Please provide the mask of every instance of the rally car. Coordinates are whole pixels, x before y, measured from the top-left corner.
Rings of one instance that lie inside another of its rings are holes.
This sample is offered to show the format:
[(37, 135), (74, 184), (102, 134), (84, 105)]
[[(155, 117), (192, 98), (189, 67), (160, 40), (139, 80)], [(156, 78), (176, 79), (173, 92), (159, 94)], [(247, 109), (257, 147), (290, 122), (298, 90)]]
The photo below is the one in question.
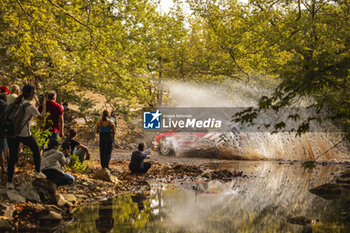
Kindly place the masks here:
[(231, 146), (236, 148), (241, 146), (242, 140), (246, 138), (246, 135), (238, 131), (236, 127), (232, 127), (226, 132), (210, 132), (206, 131), (198, 132), (187, 132), (182, 130), (182, 129), (157, 133), (153, 139), (152, 143), (153, 145), (153, 150), (157, 151), (163, 155), (172, 155), (176, 153), (176, 151), (184, 150), (192, 147), (196, 147), (222, 145)]

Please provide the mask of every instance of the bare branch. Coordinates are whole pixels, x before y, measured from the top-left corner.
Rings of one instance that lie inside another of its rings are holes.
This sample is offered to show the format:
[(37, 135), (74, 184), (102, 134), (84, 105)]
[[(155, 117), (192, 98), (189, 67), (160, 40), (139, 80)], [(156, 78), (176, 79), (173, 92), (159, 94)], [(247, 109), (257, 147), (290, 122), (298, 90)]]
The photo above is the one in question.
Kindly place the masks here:
[(327, 153), (331, 150), (333, 149), (345, 140), (345, 137), (343, 138), (338, 142), (335, 144), (330, 148), (326, 151), (322, 153), (318, 156), (317, 156), (315, 160), (319, 159), (320, 157)]

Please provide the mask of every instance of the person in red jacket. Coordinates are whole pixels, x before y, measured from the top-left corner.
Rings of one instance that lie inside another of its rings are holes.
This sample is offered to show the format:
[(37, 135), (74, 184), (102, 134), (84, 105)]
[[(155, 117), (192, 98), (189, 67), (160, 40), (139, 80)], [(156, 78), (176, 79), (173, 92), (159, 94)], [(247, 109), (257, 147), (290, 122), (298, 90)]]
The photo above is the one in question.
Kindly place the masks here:
[[(50, 91), (47, 96), (48, 99), (46, 103), (46, 111), (50, 113), (48, 120), (46, 124), (45, 129), (50, 129), (51, 133), (52, 131), (52, 135), (51, 137), (57, 140), (58, 140), (58, 136), (63, 137), (64, 137), (64, 120), (63, 116), (64, 112), (62, 106), (54, 101), (56, 101), (56, 96), (57, 96), (55, 91)], [(38, 109), (40, 113), (42, 110), (42, 105), (40, 105)]]

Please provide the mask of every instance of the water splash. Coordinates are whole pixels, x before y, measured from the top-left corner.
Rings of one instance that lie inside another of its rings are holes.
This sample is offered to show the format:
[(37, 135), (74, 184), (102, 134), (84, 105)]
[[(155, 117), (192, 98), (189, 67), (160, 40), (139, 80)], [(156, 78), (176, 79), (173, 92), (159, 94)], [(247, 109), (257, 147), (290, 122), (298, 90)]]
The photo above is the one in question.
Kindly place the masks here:
[[(345, 143), (341, 143), (331, 150), (328, 150), (343, 138), (341, 133), (331, 133), (309, 132), (300, 137), (296, 137), (294, 133), (279, 133), (273, 134), (266, 132), (252, 133), (244, 133), (245, 140), (236, 137), (232, 137), (228, 140), (228, 144), (235, 145), (240, 144), (239, 151), (236, 146), (230, 146), (237, 151), (236, 156), (242, 156), (242, 158), (251, 159), (263, 158), (274, 159), (303, 160), (334, 161), (349, 161), (348, 147)], [(254, 82), (249, 84), (241, 82), (227, 81), (221, 84), (213, 85), (206, 84), (198, 85), (185, 82), (175, 81), (169, 81), (164, 83), (166, 89), (169, 94), (170, 100), (166, 105), (176, 107), (256, 107), (257, 102), (262, 95), (268, 95), (275, 84), (267, 81), (263, 82)], [(304, 106), (307, 103), (313, 100), (303, 99), (299, 99), (298, 106)], [(171, 138), (171, 142), (174, 146), (176, 150), (181, 150), (180, 146), (178, 146), (177, 139)], [(217, 141), (209, 147), (218, 147)], [(233, 155), (231, 159), (237, 159)]]

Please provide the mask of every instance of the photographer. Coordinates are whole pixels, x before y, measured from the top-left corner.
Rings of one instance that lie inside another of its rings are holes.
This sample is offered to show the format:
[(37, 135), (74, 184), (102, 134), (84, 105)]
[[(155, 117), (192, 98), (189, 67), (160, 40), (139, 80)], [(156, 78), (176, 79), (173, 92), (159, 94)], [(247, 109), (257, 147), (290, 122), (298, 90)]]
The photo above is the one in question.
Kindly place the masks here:
[(68, 156), (75, 154), (79, 157), (79, 161), (83, 164), (84, 160), (88, 160), (90, 159), (90, 155), (89, 151), (87, 147), (76, 140), (77, 135), (77, 131), (75, 129), (71, 129), (69, 133), (69, 137), (63, 142), (62, 147), (64, 155), (70, 155)]
[(138, 146), (138, 150), (133, 152), (131, 158), (130, 164), (129, 165), (129, 169), (130, 169), (132, 173), (146, 173), (151, 167), (151, 163), (149, 162), (144, 162), (144, 159), (152, 157), (149, 154), (149, 152), (143, 152), (144, 148), (144, 144), (142, 143), (141, 142)]
[(55, 139), (51, 138), (50, 137), (48, 145), (48, 148), (44, 150), (42, 158), (41, 165), (42, 172), (46, 175), (47, 179), (51, 180), (53, 182), (58, 186), (70, 184), (74, 182), (75, 178), (71, 175), (63, 172), (63, 167), (64, 165), (68, 165), (70, 161), (70, 157), (69, 156), (65, 156), (63, 153), (58, 150), (60, 146), (59, 142)]

